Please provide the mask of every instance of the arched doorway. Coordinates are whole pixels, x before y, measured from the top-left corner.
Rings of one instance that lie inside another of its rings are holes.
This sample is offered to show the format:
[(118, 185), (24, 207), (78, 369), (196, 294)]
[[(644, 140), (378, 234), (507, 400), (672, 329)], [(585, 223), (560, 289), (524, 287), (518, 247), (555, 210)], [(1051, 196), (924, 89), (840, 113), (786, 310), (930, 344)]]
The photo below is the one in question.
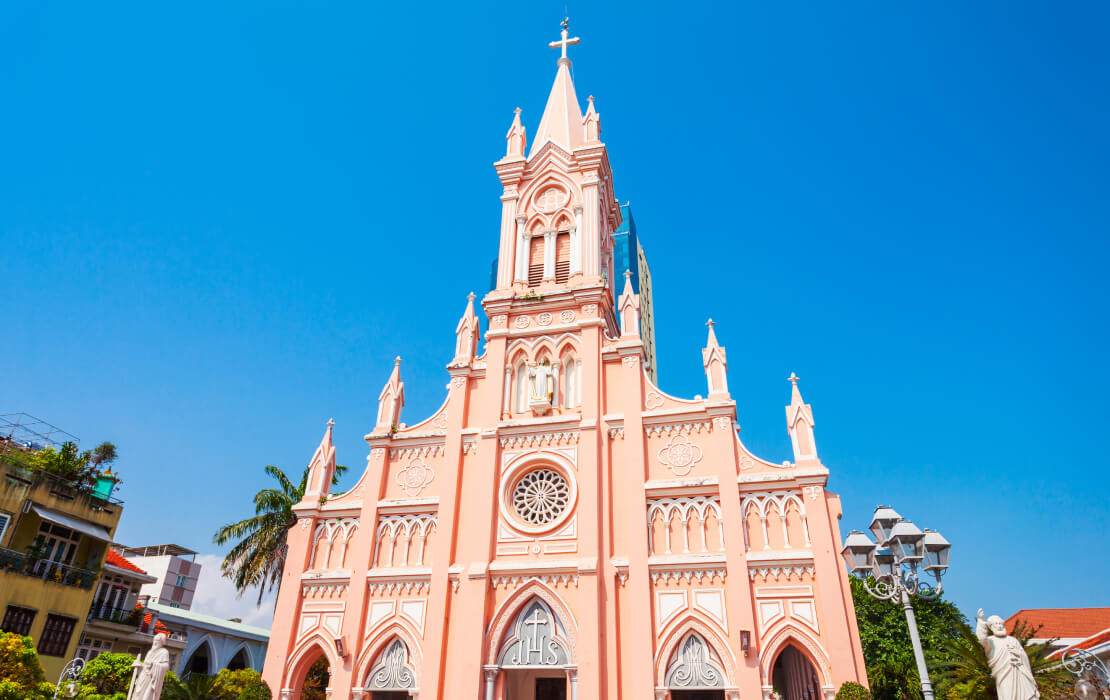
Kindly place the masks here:
[(701, 636), (694, 632), (689, 632), (675, 648), (668, 665), (665, 677), (665, 686), (669, 692), (670, 700), (725, 700), (725, 691), (726, 679), (721, 662), (712, 648)]
[(194, 674), (207, 675), (211, 675), (213, 671), (210, 656), (210, 646), (206, 643), (201, 643), (192, 653), (182, 670), (182, 675), (186, 677)]
[(417, 685), (417, 675), (408, 648), (400, 638), (394, 638), (383, 647), (370, 670), (363, 684), (371, 700), (408, 700), (411, 694), (415, 694)]
[(780, 652), (772, 668), (771, 680), (774, 687), (781, 695), (783, 700), (818, 700), (822, 697), (819, 679), (816, 669), (807, 657), (794, 645), (788, 644)]
[(227, 669), (233, 671), (241, 670), (249, 667), (249, 660), (245, 648), (241, 647), (232, 658), (227, 665)]
[(496, 667), (487, 667), (486, 700), (494, 700), (495, 685), (500, 685), (502, 692), (498, 700), (576, 700), (576, 672), (567, 641), (569, 637), (561, 621), (542, 598), (534, 597), (522, 606), (500, 646)]
[(308, 669), (301, 687), (300, 700), (326, 700), (331, 677), (330, 666), (326, 657), (321, 653)]

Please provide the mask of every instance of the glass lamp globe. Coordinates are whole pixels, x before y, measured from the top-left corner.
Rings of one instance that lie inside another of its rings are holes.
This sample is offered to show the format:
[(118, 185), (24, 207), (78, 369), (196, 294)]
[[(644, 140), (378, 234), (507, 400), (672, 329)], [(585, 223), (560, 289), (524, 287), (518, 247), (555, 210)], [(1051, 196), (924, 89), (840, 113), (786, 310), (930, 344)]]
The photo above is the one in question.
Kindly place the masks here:
[(865, 534), (853, 530), (845, 540), (845, 545), (842, 551), (842, 555), (848, 568), (852, 573), (863, 574), (870, 572), (873, 567), (873, 558), (877, 545)]
[(923, 544), (925, 537), (924, 533), (912, 522), (903, 520), (893, 526), (890, 536), (890, 544), (898, 562), (914, 563), (923, 559)]
[(923, 542), (924, 552), (924, 569), (937, 574), (942, 574), (948, 568), (951, 545), (940, 533), (926, 529)]
[(879, 544), (880, 545), (885, 545), (890, 536), (893, 526), (903, 518), (892, 507), (879, 505), (875, 510), (871, 524), (869, 528)]

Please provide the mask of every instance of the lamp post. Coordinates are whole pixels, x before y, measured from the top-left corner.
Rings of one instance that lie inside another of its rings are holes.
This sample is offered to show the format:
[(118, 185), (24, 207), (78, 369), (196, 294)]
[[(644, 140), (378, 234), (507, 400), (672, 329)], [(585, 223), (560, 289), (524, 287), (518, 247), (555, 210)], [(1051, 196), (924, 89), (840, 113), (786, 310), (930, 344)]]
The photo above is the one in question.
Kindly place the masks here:
[(77, 692), (77, 683), (86, 662), (78, 656), (67, 663), (63, 668), (58, 680), (53, 698), (57, 699), (64, 686), (65, 690), (62, 696), (66, 698), (73, 698)]
[[(865, 534), (854, 530), (846, 538), (842, 555), (850, 571), (862, 578), (865, 589), (876, 599), (901, 601), (906, 617), (923, 694), (925, 700), (933, 700), (934, 696), (925, 661), (911, 599), (915, 595), (925, 599), (935, 599), (942, 591), (941, 576), (947, 571), (951, 545), (940, 533), (928, 530), (923, 531), (888, 506), (877, 506), (870, 527), (878, 543), (874, 542)], [(927, 572), (937, 580), (935, 586), (922, 579)]]

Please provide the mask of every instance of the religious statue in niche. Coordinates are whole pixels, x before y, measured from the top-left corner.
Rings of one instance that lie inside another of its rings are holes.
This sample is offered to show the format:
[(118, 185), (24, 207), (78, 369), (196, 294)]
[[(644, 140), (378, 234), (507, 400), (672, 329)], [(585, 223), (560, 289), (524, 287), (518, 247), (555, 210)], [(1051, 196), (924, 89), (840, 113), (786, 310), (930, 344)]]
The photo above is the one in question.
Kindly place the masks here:
[(1004, 621), (997, 614), (984, 619), (983, 609), (979, 609), (976, 624), (976, 634), (986, 653), (992, 676), (995, 682), (999, 700), (1039, 700), (1039, 692), (1028, 656), (1021, 642), (1007, 633)]
[(528, 370), (529, 390), (529, 406), (536, 414), (541, 415), (549, 411), (552, 406), (555, 388), (555, 382), (554, 369), (547, 357), (540, 362), (529, 364)]
[(166, 674), (169, 670), (170, 662), (168, 650), (165, 648), (166, 636), (163, 632), (154, 635), (152, 646), (145, 659), (136, 658), (132, 665), (133, 669), (133, 680), (131, 684), (128, 700), (158, 700), (161, 695), (162, 688)]

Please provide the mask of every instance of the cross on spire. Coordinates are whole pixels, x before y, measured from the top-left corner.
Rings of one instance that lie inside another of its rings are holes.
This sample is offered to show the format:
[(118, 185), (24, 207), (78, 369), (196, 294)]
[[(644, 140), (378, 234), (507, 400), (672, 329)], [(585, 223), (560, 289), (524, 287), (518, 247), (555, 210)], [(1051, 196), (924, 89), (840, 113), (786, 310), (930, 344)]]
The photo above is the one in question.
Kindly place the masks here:
[(796, 376), (795, 372), (791, 372), (790, 376), (788, 377), (788, 381), (793, 385), (797, 386), (796, 385), (800, 378)]
[(568, 38), (569, 17), (565, 17), (561, 24), (562, 28), (561, 33), (561, 39), (558, 41), (549, 42), (549, 48), (561, 48), (561, 56), (560, 61), (564, 61), (569, 60), (567, 56), (567, 46), (579, 44), (581, 39), (577, 37)]

